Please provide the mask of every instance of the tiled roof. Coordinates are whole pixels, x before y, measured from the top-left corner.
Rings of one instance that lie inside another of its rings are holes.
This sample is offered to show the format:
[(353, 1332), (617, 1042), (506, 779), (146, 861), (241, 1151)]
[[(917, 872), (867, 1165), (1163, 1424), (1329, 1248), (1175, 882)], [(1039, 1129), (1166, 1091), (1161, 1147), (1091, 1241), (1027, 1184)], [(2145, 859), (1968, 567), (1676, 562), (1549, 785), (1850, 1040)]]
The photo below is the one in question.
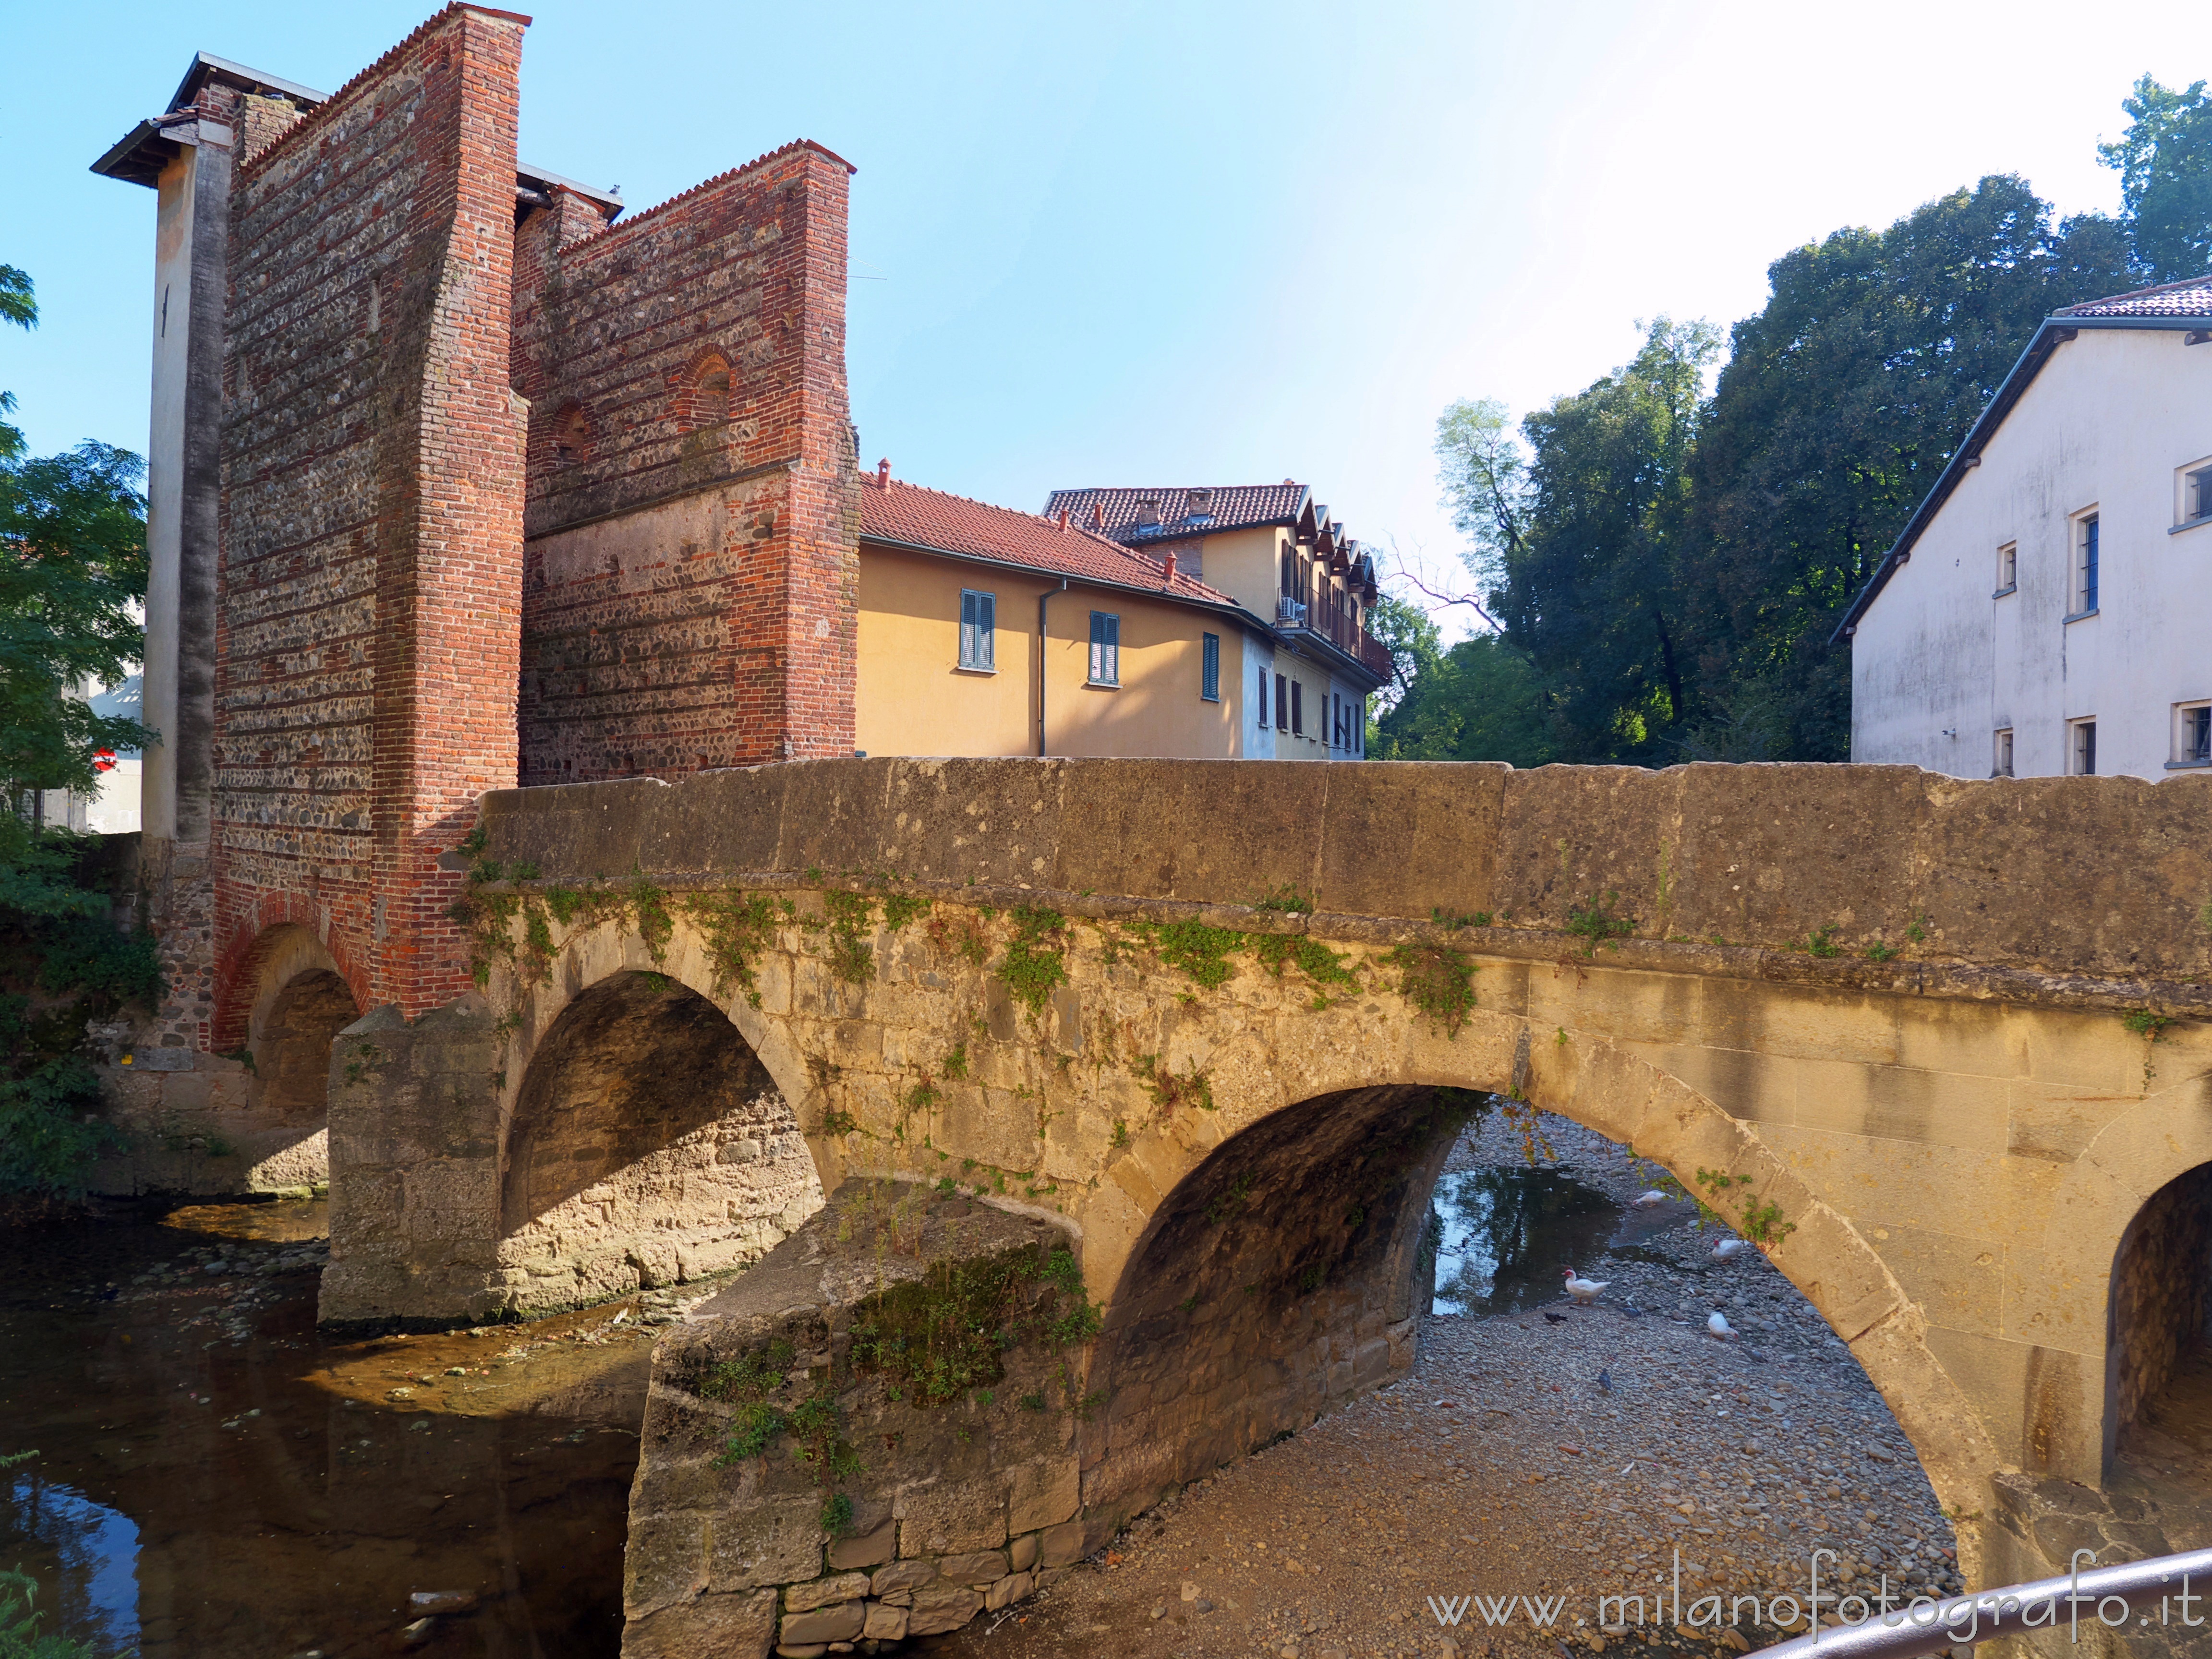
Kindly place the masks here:
[[(1064, 508), (1076, 523), (1092, 525), (1094, 507), (1103, 511), (1102, 533), (1119, 540), (1167, 535), (1206, 533), (1252, 526), (1295, 521), (1310, 496), (1306, 486), (1286, 481), (1281, 484), (1223, 487), (1100, 488), (1053, 490), (1045, 507), (1045, 516), (1054, 517)], [(1139, 525), (1140, 506), (1150, 501), (1160, 520), (1158, 526)], [(1203, 517), (1192, 518), (1194, 494), (1205, 499)]]
[(2212, 276), (2204, 276), (2100, 299), (2063, 309), (2055, 314), (2060, 317), (2190, 317), (2212, 315)]
[(864, 473), (861, 478), (861, 537), (1011, 563), (1058, 575), (1091, 579), (1127, 587), (1169, 592), (1173, 597), (1214, 605), (1235, 605), (1234, 599), (1179, 571), (1170, 591), (1162, 564), (1070, 522), (1064, 529), (1057, 520), (904, 483), (879, 474)]

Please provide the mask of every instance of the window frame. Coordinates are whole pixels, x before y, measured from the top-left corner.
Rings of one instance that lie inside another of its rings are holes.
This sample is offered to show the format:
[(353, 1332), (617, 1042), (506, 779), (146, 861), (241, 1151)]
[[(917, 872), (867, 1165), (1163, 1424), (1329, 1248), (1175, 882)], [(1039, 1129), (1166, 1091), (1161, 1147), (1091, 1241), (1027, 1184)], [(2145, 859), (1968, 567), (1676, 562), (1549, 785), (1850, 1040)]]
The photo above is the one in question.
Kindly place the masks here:
[(960, 592), (960, 612), (957, 626), (957, 638), (956, 669), (963, 672), (995, 675), (995, 591), (963, 588)]
[(1201, 632), (1201, 678), (1200, 696), (1202, 700), (1215, 702), (1221, 702), (1220, 682), (1220, 635), (1212, 632)]
[(2014, 593), (2017, 589), (2017, 540), (2002, 543), (1997, 549), (1997, 580), (1992, 597), (2002, 597)]
[(1271, 671), (1269, 664), (1263, 660), (1257, 665), (1257, 695), (1255, 705), (1256, 714), (1256, 726), (1260, 729), (1270, 728), (1269, 711), (1270, 704), (1269, 697)]
[(1086, 685), (1107, 689), (1119, 689), (1120, 613), (1093, 610), (1091, 613), (1089, 672)]
[[(2175, 703), (2172, 707), (2172, 757), (2166, 762), (2165, 770), (2212, 769), (2212, 699), (2197, 699)], [(2198, 729), (2203, 732), (2204, 741), (2201, 745), (2193, 740)]]
[(2067, 722), (2067, 746), (2065, 758), (2068, 776), (2097, 776), (2096, 716), (2073, 719)]
[(2014, 775), (2014, 730), (2011, 726), (1994, 729), (1991, 776), (2008, 778)]
[(2064, 619), (2069, 623), (2099, 614), (2101, 569), (2101, 526), (2100, 508), (2094, 506), (2069, 516), (2069, 602), (2071, 606)]
[(2207, 456), (2175, 468), (2174, 521), (2168, 533), (2177, 533), (2212, 523), (2212, 456)]

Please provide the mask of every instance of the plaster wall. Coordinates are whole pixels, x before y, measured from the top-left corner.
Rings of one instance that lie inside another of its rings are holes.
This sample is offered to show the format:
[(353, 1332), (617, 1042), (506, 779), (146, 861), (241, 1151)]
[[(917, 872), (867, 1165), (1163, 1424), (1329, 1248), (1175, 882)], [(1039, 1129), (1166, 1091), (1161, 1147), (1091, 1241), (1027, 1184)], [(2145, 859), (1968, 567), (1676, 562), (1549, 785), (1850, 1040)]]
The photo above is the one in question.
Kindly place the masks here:
[[(860, 748), (869, 755), (1028, 756), (1036, 748), (1037, 599), (1049, 592), (1046, 720), (1048, 748), (1055, 755), (1233, 758), (1243, 735), (1245, 631), (1226, 617), (1121, 591), (1071, 585), (1066, 592), (1033, 574), (937, 558), (869, 543), (861, 552), (857, 703)], [(995, 594), (995, 671), (987, 673), (958, 667), (959, 601), (963, 587)], [(1120, 685), (1110, 689), (1088, 684), (1091, 613), (1094, 609), (1120, 617)], [(1220, 697), (1211, 702), (1201, 697), (1202, 635), (1211, 631), (1220, 640)]]
[[(2100, 772), (2162, 779), (2177, 755), (2176, 704), (2212, 700), (2212, 519), (2183, 526), (2178, 471), (2212, 459), (2212, 348), (2187, 346), (2179, 330), (2087, 330), (2060, 346), (1866, 613), (1852, 639), (1854, 761), (1912, 764), (1966, 778), (1990, 775), (1995, 731), (2010, 727), (2015, 776), (2057, 776), (2069, 771), (2068, 721), (2094, 717)], [(2073, 621), (2072, 524), (2091, 507), (2100, 514), (2100, 576), (2098, 612)], [(1999, 547), (2017, 544), (2017, 588), (1996, 594)]]

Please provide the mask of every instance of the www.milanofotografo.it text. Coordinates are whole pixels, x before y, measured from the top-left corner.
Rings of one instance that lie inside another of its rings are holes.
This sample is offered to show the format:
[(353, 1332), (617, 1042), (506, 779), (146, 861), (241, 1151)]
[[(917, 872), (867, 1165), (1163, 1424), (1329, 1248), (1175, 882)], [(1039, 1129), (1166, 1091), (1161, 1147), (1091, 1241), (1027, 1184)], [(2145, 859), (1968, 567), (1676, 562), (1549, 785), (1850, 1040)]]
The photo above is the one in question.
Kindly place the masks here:
[[(2076, 1552), (2069, 1584), (2027, 1600), (1991, 1592), (1938, 1599), (1923, 1595), (1905, 1599), (1890, 1595), (1886, 1573), (1873, 1595), (1839, 1595), (1820, 1577), (1823, 1559), (1832, 1566), (1838, 1553), (1821, 1548), (1808, 1557), (1806, 1594), (1729, 1595), (1710, 1590), (1683, 1601), (1681, 1553), (1674, 1552), (1672, 1587), (1595, 1596), (1594, 1607), (1569, 1622), (1613, 1631), (1646, 1625), (1705, 1631), (1751, 1625), (1790, 1631), (1808, 1621), (1816, 1643), (1822, 1627), (1856, 1627), (1877, 1618), (1887, 1626), (1941, 1626), (1960, 1643), (1977, 1640), (1984, 1620), (2003, 1619), (2024, 1628), (2065, 1628), (2076, 1641), (2081, 1625), (2093, 1620), (2110, 1629), (2154, 1622), (2148, 1607), (2139, 1612), (2124, 1595), (2087, 1593), (2079, 1589), (2079, 1573), (2090, 1552)], [(1429, 1611), (1441, 1626), (1528, 1625), (1538, 1629), (1556, 1628), (1569, 1612), (1565, 1595), (1516, 1594), (1497, 1596), (1470, 1593), (1426, 1597)], [(2193, 1610), (2212, 1598), (2194, 1590), (2185, 1575), (2179, 1591), (2160, 1596), (2154, 1623), (2163, 1627), (2203, 1628), (2212, 1620)]]

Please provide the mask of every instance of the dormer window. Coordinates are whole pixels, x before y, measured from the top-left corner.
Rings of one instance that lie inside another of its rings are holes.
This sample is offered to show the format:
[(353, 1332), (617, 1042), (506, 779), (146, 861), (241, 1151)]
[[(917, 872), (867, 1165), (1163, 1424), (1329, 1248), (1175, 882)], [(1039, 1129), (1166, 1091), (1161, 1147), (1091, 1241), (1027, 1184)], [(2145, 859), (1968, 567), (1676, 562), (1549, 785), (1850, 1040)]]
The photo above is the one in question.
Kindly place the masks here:
[(1213, 491), (1210, 489), (1193, 489), (1187, 494), (1185, 515), (1187, 520), (1201, 520), (1211, 517)]

